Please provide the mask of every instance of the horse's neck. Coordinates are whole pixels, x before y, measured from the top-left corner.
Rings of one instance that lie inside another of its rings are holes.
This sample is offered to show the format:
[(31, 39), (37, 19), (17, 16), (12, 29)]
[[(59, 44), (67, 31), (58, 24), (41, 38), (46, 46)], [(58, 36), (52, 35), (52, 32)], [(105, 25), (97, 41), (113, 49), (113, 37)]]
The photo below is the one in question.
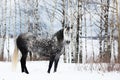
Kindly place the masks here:
[(57, 45), (62, 47), (64, 45), (63, 41), (59, 41), (61, 42), (57, 42)]

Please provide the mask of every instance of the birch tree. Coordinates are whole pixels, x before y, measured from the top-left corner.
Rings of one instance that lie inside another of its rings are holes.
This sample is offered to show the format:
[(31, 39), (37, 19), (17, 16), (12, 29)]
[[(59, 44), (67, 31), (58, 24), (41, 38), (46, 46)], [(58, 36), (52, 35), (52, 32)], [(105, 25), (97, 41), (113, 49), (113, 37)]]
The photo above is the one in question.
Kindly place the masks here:
[(84, 30), (85, 36), (84, 34), (85, 38), (85, 60), (87, 64), (88, 53), (87, 55), (87, 29), (86, 16), (86, 8), (85, 10), (87, 3), (86, 5), (86, 0), (84, 3)]
[(11, 35), (10, 37), (10, 32), (11, 20), (11, 9), (12, 11), (11, 6), (11, 0), (8, 1), (10, 1), (9, 8), (10, 6), (9, 13), (9, 21), (8, 30), (7, 28), (8, 34), (7, 33), (8, 37), (8, 50), (7, 48), (8, 56), (8, 61), (10, 61), (10, 41)]
[[(66, 3), (65, 5), (65, 0), (62, 0), (62, 4), (61, 2), (62, 6), (62, 20), (61, 24), (62, 22), (62, 27), (65, 28), (66, 24), (66, 8), (65, 10), (66, 6), (65, 8)], [(66, 64), (67, 60), (67, 56), (66, 51), (64, 51), (64, 61)], [(65, 50), (65, 48), (63, 49)], [(65, 32), (64, 33), (65, 35)]]
[[(100, 28), (99, 35), (99, 47), (100, 45), (99, 50), (100, 58), (100, 62), (102, 62), (103, 55), (102, 54), (102, 39), (103, 41), (102, 37), (103, 39), (102, 33), (103, 35), (103, 29), (104, 31), (103, 26), (103, 5), (100, 6), (101, 13), (100, 11), (100, 25), (99, 30)], [(101, 0), (101, 5), (103, 3), (103, 0)]]
[(3, 12), (2, 15), (3, 16), (2, 19), (2, 27), (3, 31), (2, 42), (1, 41), (2, 45), (1, 48), (2, 46), (1, 51), (1, 60), (4, 60), (4, 44), (6, 36), (6, 19), (7, 7), (7, 0), (3, 0), (2, 3), (3, 1), (2, 12)]
[[(114, 63), (117, 61), (116, 54), (116, 52), (115, 49), (116, 51), (115, 46), (116, 46), (115, 41), (115, 33), (116, 29), (115, 24), (117, 23), (114, 23), (115, 19), (115, 10), (116, 12), (115, 8), (111, 8), (112, 13), (111, 11), (110, 25), (110, 37), (111, 51), (111, 56), (112, 60), (111, 58), (113, 64)], [(111, 5), (113, 7), (117, 6), (116, 5), (116, 1), (114, 0), (110, 1), (112, 2)]]
[(104, 37), (105, 36), (104, 44), (105, 48), (104, 46), (104, 52), (105, 52), (103, 57), (105, 58), (103, 60), (108, 63), (110, 63), (111, 57), (110, 46), (108, 34), (109, 24), (108, 20), (109, 18), (109, 12), (110, 0), (107, 0), (105, 1), (106, 5), (104, 7), (104, 23), (105, 33)]
[(76, 62), (81, 63), (82, 63), (82, 1), (80, 0), (78, 0), (78, 7), (77, 20), (77, 31), (76, 35), (77, 33), (76, 38)]
[(116, 24), (118, 31), (118, 56), (117, 60), (119, 60), (116, 62), (120, 63), (120, 23), (119, 20), (120, 22), (119, 17), (119, 12), (120, 10), (118, 6), (120, 6), (118, 4), (118, 0), (116, 0), (116, 14), (117, 26)]

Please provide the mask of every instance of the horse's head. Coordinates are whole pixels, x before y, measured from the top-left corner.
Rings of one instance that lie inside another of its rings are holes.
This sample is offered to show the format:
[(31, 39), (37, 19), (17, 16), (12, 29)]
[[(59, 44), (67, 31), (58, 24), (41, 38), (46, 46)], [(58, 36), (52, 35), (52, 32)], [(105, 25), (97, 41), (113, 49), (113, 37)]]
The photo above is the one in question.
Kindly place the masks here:
[(64, 30), (64, 41), (68, 44), (69, 44), (71, 40), (70, 41), (71, 37), (71, 30), (70, 32), (71, 28), (69, 27), (65, 27)]
[(70, 38), (68, 37), (69, 33), (69, 29), (67, 28), (63, 29), (62, 29), (58, 31), (54, 34), (53, 38), (57, 38), (56, 39), (58, 43), (62, 43), (69, 44), (70, 42)]

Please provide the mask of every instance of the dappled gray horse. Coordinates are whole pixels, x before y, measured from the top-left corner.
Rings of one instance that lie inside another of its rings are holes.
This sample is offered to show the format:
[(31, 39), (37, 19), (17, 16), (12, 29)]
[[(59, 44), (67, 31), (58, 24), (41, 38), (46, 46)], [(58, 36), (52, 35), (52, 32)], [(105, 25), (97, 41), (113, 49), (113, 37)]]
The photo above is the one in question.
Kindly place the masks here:
[(30, 55), (31, 54), (35, 52), (37, 52), (50, 57), (49, 62), (49, 64), (48, 71), (46, 72), (50, 73), (51, 68), (54, 61), (54, 72), (58, 71), (57, 70), (57, 67), (59, 60), (61, 53), (62, 55), (61, 50), (63, 49), (64, 43), (69, 43), (69, 41), (64, 41), (64, 38), (63, 29), (60, 30), (54, 34), (52, 38), (50, 39), (45, 38), (37, 37), (31, 33), (30, 32), (26, 33), (20, 34), (16, 40), (16, 44), (17, 46), (15, 47), (13, 59), (14, 64), (17, 64), (15, 63), (17, 59), (16, 57), (18, 56), (16, 56), (18, 53), (18, 49), (19, 49), (22, 55), (20, 62), (21, 62), (21, 66), (22, 72), (24, 72), (28, 74), (29, 74), (29, 73), (26, 66), (26, 59), (29, 51)]

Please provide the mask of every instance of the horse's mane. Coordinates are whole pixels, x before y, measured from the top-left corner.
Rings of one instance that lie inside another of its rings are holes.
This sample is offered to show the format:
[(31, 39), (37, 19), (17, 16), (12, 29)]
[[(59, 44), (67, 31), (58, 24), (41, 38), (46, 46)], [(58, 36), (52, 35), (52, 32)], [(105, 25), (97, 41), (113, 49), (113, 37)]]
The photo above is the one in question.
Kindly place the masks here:
[(63, 41), (64, 37), (63, 33), (63, 29), (60, 29), (60, 30), (56, 32), (53, 36), (53, 38), (56, 37), (59, 42)]

